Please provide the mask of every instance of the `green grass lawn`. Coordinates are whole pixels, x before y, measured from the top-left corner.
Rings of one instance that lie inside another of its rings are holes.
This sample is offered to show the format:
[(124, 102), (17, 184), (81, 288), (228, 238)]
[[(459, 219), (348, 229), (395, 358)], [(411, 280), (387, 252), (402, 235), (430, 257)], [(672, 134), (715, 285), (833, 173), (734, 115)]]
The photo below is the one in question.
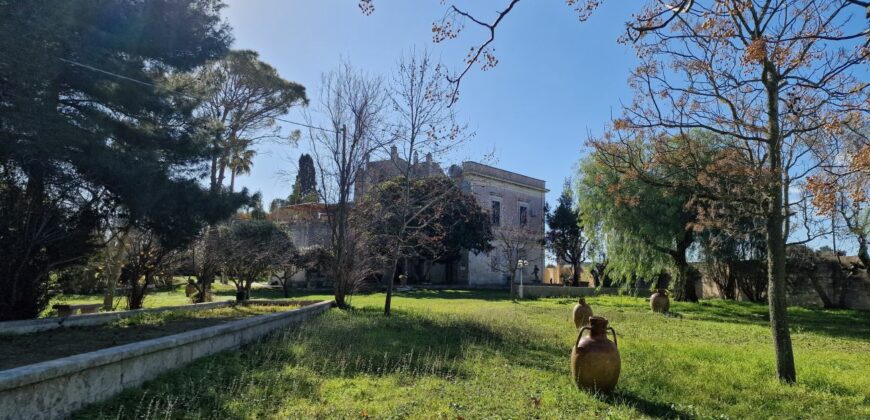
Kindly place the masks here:
[(289, 306), (235, 305), (236, 306), (194, 311), (164, 311), (138, 314), (131, 317), (117, 320), (106, 324), (55, 329), (28, 334), (0, 336), (0, 370), (8, 369), (131, 343), (208, 327), (248, 317), (295, 309)]
[(381, 316), (382, 294), (354, 297), (355, 311), (333, 310), (303, 326), (244, 349), (212, 356), (124, 393), (108, 403), (90, 406), (76, 415), (80, 418), (448, 418), (699, 418), (870, 418), (870, 312), (794, 309), (790, 310), (799, 383), (793, 386), (781, 385), (774, 377), (774, 361), (764, 305), (718, 301), (671, 305), (676, 317), (651, 314), (644, 299), (625, 297), (599, 297), (587, 299), (596, 314), (606, 316), (618, 333), (623, 368), (616, 394), (596, 397), (576, 390), (569, 376), (568, 356), (577, 334), (568, 316), (574, 300), (550, 299), (514, 302), (499, 292), (418, 292), (401, 294), (394, 301), (394, 317)]
[[(185, 305), (192, 303), (190, 298), (186, 297), (184, 291), (186, 283), (174, 286), (171, 290), (159, 290), (149, 291), (143, 303), (144, 308)], [(51, 305), (62, 303), (75, 304), (103, 303), (103, 295), (99, 294), (92, 295), (59, 295), (53, 298), (48, 306), (42, 313), (41, 317), (55, 316)], [(231, 284), (225, 284), (215, 283), (212, 287), (213, 301), (235, 300), (235, 286)], [(255, 284), (251, 293), (253, 298), (275, 299), (284, 297), (280, 289), (272, 289), (262, 284)], [(123, 295), (118, 295), (114, 301), (115, 310), (124, 310), (126, 306), (126, 301)]]

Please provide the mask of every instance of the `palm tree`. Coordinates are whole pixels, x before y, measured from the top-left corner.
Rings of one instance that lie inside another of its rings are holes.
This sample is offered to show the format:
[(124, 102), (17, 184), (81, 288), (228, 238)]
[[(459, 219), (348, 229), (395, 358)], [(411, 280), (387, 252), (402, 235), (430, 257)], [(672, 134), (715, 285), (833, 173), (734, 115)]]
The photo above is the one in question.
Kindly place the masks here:
[(256, 155), (256, 151), (248, 148), (252, 142), (248, 140), (237, 140), (230, 143), (228, 154), (229, 159), (228, 166), (230, 170), (230, 192), (234, 192), (234, 186), (236, 175), (250, 174), (253, 164), (253, 159)]

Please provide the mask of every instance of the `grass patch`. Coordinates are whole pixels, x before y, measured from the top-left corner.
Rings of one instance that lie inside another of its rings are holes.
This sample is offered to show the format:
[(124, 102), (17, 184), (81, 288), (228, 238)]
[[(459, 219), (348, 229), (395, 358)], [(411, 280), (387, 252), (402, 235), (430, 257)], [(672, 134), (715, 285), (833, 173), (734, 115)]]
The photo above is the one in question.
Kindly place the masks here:
[(294, 309), (287, 306), (272, 306), (250, 305), (195, 311), (164, 311), (153, 313), (143, 313), (127, 318), (121, 319), (105, 325), (61, 328), (29, 334), (0, 336), (0, 370), (7, 369), (140, 341), (156, 338), (220, 324), (252, 316)]
[[(154, 290), (148, 292), (143, 303), (144, 308), (152, 308), (170, 306), (177, 306), (191, 304), (191, 300), (185, 294), (186, 282), (168, 289)], [(53, 298), (47, 308), (39, 316), (46, 317), (55, 316), (52, 306), (56, 304), (91, 304), (103, 302), (103, 294), (95, 294), (91, 295), (58, 295)], [(264, 283), (256, 283), (252, 289), (251, 294), (252, 299), (274, 299), (283, 298), (282, 291), (267, 287)], [(213, 301), (220, 301), (235, 300), (235, 285), (215, 283), (212, 287)], [(123, 295), (118, 295), (114, 301), (115, 310), (126, 310), (126, 301)]]
[(607, 397), (584, 394), (575, 388), (569, 376), (569, 351), (577, 335), (568, 316), (574, 299), (544, 299), (514, 302), (501, 293), (445, 291), (397, 295), (392, 318), (381, 316), (382, 294), (356, 296), (353, 311), (333, 310), (301, 326), (256, 345), (206, 358), (78, 413), (76, 418), (451, 418), (774, 418), (870, 418), (870, 314), (865, 312), (791, 309), (799, 385), (785, 386), (775, 380), (771, 340), (762, 305), (712, 301), (695, 304), (671, 304), (678, 317), (651, 314), (644, 299), (625, 297), (587, 298), (596, 315), (607, 316), (618, 333), (623, 369), (617, 393)]

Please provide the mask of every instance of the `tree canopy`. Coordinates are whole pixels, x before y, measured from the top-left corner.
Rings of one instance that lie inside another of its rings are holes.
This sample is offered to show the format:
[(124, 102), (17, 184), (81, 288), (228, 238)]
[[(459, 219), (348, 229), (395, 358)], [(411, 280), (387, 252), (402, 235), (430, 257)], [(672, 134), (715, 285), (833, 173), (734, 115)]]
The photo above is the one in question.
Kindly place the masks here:
[(234, 50), (219, 59), (211, 61), (200, 67), (193, 73), (179, 76), (175, 83), (192, 86), (203, 99), (195, 112), (210, 123), (211, 147), (210, 185), (212, 189), (221, 189), (229, 169), (231, 182), (244, 164), (245, 153), (259, 140), (280, 137), (280, 130), (275, 119), (285, 114), (294, 106), (307, 105), (308, 101), (304, 86), (283, 79), (274, 67), (260, 60), (258, 52), (247, 50)]
[(188, 71), (225, 54), (232, 39), (229, 28), (220, 18), (221, 3), (216, 0), (156, 0), (147, 2), (128, 0), (52, 0), (36, 2), (3, 2), (0, 11), (0, 91), (0, 252), (5, 256), (0, 262), (0, 319), (34, 318), (47, 303), (48, 272), (80, 260), (94, 250), (96, 230), (110, 217), (154, 233), (163, 245), (173, 248), (190, 240), (203, 226), (228, 216), (245, 200), (244, 194), (225, 194), (207, 191), (199, 183), (201, 164), (209, 159), (209, 150), (202, 137), (203, 123), (192, 115), (198, 101), (183, 91), (173, 91), (166, 82), (170, 74)]
[(296, 250), (288, 233), (273, 222), (264, 220), (252, 220), (248, 221), (238, 221), (219, 228), (220, 253), (224, 270), (230, 279), (236, 286), (239, 300), (247, 300), (252, 284), (256, 281), (260, 280), (269, 272), (281, 268), (287, 257), (293, 254)]
[(293, 185), (291, 195), (288, 197), (287, 204), (297, 204), (309, 202), (314, 202), (318, 201), (316, 172), (315, 171), (314, 162), (310, 154), (305, 153), (300, 156), (298, 163), (298, 170), (295, 181)]
[(548, 210), (546, 216), (548, 230), (545, 237), (547, 247), (557, 259), (565, 262), (571, 265), (573, 269), (572, 276), (572, 282), (574, 286), (579, 286), (581, 264), (585, 259), (586, 247), (588, 240), (583, 233), (583, 228), (580, 223), (580, 212), (574, 201), (574, 194), (570, 180), (566, 180), (563, 190), (552, 213)]
[(400, 256), (404, 258), (420, 258), (430, 260), (451, 260), (457, 258), (463, 249), (475, 252), (489, 251), (492, 237), (488, 215), (480, 207), (474, 197), (463, 191), (451, 179), (444, 177), (427, 177), (411, 181), (409, 214), (411, 215), (405, 227), (394, 203), (402, 197), (406, 183), (398, 177), (378, 184), (363, 198), (355, 210), (354, 222), (364, 233), (367, 245), (376, 253), (384, 253), (397, 242), (400, 247)]

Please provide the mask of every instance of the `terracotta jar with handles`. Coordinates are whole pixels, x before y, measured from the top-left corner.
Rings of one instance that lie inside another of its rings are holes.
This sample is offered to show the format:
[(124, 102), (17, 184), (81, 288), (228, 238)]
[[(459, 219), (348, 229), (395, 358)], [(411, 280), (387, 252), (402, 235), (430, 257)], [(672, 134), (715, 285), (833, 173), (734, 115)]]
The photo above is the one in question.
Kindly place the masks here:
[(576, 328), (580, 329), (579, 328), (583, 326), (588, 325), (588, 320), (593, 314), (591, 307), (587, 305), (584, 298), (579, 298), (578, 303), (574, 306), (573, 311), (573, 320)]
[[(571, 369), (574, 380), (579, 389), (590, 392), (609, 393), (613, 391), (617, 384), (621, 368), (621, 361), (618, 349), (615, 330), (609, 326), (606, 318), (593, 316), (589, 320), (589, 326), (582, 326), (571, 354)], [(613, 334), (613, 341), (609, 340), (606, 333), (609, 329)], [(589, 335), (584, 338), (583, 333), (589, 329)]]
[(664, 313), (669, 312), (669, 299), (666, 289), (658, 289), (650, 298), (650, 305), (653, 312)]

